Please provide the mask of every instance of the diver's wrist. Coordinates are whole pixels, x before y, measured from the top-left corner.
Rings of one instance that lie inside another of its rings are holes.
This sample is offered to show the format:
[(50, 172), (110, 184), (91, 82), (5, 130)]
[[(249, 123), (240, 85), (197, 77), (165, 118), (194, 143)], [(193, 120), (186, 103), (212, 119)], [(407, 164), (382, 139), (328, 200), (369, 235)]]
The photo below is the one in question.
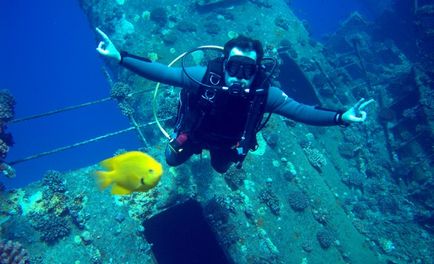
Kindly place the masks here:
[(337, 125), (341, 126), (346, 127), (350, 125), (350, 123), (345, 121), (343, 118), (343, 114), (345, 114), (341, 111), (340, 111), (336, 113), (334, 120)]

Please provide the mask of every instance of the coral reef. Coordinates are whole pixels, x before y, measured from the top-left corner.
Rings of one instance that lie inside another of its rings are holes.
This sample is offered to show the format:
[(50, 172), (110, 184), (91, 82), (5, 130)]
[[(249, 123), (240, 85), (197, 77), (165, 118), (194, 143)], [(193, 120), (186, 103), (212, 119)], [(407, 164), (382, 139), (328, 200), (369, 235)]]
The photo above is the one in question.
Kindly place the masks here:
[(278, 215), (280, 214), (280, 210), (281, 208), (279, 200), (277, 196), (270, 187), (267, 186), (266, 188), (262, 189), (259, 193), (259, 200), (267, 206), (274, 215)]
[(13, 96), (6, 90), (0, 90), (0, 165), (0, 169), (6, 176), (10, 178), (14, 177), (14, 172), (9, 167), (6, 163), (3, 163), (11, 147), (14, 143), (14, 141), (11, 133), (6, 132), (7, 128), (6, 123), (13, 119), (15, 115), (15, 100)]
[(155, 22), (155, 23), (161, 27), (165, 26), (168, 20), (168, 17), (166, 9), (163, 7), (158, 7), (150, 11), (150, 19)]
[(10, 121), (15, 115), (15, 113), (14, 108), (16, 103), (14, 98), (10, 93), (9, 91), (5, 90), (0, 90), (0, 124), (2, 125), (8, 121)]
[(0, 240), (0, 263), (5, 264), (28, 264), (30, 263), (28, 253), (22, 246), (19, 242), (15, 242), (10, 240), (6, 241), (2, 240), (1, 242)]
[(48, 170), (44, 175), (42, 182), (43, 185), (46, 186), (49, 192), (46, 196), (52, 196), (55, 192), (63, 193), (66, 191), (65, 182), (64, 184), (64, 179), (62, 176), (61, 172), (53, 170)]
[(366, 180), (366, 177), (362, 174), (356, 171), (352, 171), (348, 173), (345, 173), (345, 175), (342, 179), (342, 182), (346, 184), (348, 187), (352, 188), (356, 188), (362, 190), (363, 190), (364, 185)]
[(288, 201), (291, 207), (294, 211), (302, 211), (305, 209), (309, 206), (309, 202), (308, 198), (303, 192), (299, 191), (292, 191), (288, 196)]
[(246, 179), (246, 172), (242, 170), (234, 169), (236, 168), (231, 168), (224, 174), (224, 178), (229, 187), (233, 190), (237, 190), (238, 189), (244, 184), (244, 180)]
[(335, 236), (333, 232), (331, 230), (324, 228), (317, 232), (317, 239), (320, 245), (323, 249), (327, 249), (331, 246), (332, 246), (335, 240)]
[(129, 85), (123, 82), (116, 82), (112, 85), (111, 89), (110, 94), (111, 97), (117, 99), (115, 100), (121, 101), (125, 100), (132, 91)]
[(6, 158), (7, 154), (9, 151), (9, 147), (1, 138), (0, 140), (0, 160), (4, 160)]
[(57, 242), (61, 239), (69, 235), (71, 231), (68, 221), (64, 218), (53, 214), (40, 214), (34, 213), (29, 218), (31, 219), (32, 225), (35, 229), (40, 232), (40, 239), (48, 244), (53, 244)]
[(310, 164), (316, 169), (320, 171), (323, 166), (327, 165), (327, 161), (325, 157), (318, 149), (314, 148), (312, 148), (308, 146), (308, 147), (303, 148), (304, 151), (307, 157)]

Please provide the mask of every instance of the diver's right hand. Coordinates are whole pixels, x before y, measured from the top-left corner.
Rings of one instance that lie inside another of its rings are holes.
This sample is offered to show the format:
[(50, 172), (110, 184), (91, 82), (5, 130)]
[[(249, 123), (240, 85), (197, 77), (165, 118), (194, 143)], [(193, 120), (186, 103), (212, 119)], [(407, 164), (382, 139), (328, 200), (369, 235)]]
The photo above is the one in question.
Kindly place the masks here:
[(119, 52), (116, 48), (115, 46), (109, 38), (103, 31), (96, 27), (96, 31), (100, 34), (103, 39), (103, 41), (101, 41), (96, 49), (100, 54), (109, 58), (113, 58), (114, 59), (118, 62), (120, 62), (121, 58), (121, 56)]

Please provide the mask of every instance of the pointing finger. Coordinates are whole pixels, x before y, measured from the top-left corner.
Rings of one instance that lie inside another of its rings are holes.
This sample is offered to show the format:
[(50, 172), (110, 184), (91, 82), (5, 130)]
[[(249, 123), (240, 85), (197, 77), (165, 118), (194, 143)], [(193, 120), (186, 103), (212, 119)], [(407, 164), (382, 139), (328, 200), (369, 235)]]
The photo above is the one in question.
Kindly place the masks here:
[(110, 40), (108, 36), (101, 30), (97, 27), (96, 30), (102, 37), (104, 40), (104, 41), (109, 42), (110, 42)]
[(364, 101), (366, 99), (362, 98), (353, 106), (354, 108), (354, 109), (358, 110), (360, 106)]
[(367, 101), (360, 105), (359, 109), (361, 110), (367, 106), (368, 105), (375, 102), (375, 100), (373, 99), (371, 99)]

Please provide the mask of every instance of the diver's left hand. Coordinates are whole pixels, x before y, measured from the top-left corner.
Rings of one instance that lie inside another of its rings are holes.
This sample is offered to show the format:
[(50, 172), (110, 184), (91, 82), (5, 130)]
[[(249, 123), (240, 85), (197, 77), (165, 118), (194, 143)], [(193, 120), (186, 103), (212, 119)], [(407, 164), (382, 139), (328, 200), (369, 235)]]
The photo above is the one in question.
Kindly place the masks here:
[(103, 41), (101, 41), (96, 49), (100, 54), (106, 57), (114, 59), (118, 62), (122, 61), (121, 60), (121, 56), (120, 53), (115, 46), (108, 36), (100, 29), (97, 26), (96, 30), (99, 35), (103, 38)]
[(345, 112), (344, 112), (342, 116), (342, 120), (347, 123), (359, 123), (364, 122), (367, 116), (367, 114), (363, 109), (368, 105), (371, 103), (375, 102), (375, 100), (371, 99), (367, 101), (366, 102), (364, 98), (361, 98), (355, 105)]

